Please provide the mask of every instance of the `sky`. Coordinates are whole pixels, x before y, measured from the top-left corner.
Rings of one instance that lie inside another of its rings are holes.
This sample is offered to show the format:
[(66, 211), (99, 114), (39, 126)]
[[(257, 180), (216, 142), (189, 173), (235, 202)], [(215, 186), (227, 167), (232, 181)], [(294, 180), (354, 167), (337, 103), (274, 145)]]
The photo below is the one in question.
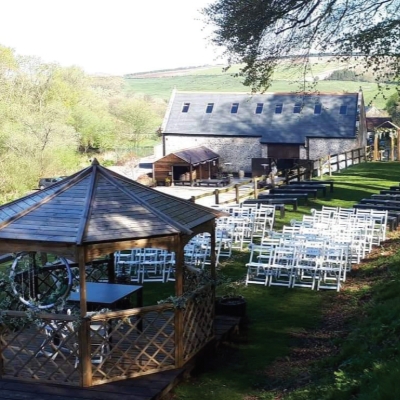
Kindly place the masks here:
[(211, 32), (201, 20), (203, 18), (199, 10), (213, 0), (19, 0), (1, 0), (0, 5), (1, 14), (0, 31), (0, 45), (12, 48), (18, 56), (37, 56), (45, 63), (56, 63), (64, 67), (71, 66), (80, 66), (87, 74), (102, 74), (121, 75), (130, 73), (211, 64), (223, 64), (223, 60), (218, 57), (222, 51), (212, 46), (207, 38)]

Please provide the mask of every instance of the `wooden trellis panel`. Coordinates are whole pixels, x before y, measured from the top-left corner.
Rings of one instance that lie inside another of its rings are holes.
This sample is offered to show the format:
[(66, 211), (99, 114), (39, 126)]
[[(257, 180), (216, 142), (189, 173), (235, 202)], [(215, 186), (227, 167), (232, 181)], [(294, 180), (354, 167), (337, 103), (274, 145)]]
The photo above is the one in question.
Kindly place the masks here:
[(197, 296), (186, 305), (183, 318), (184, 322), (184, 360), (187, 361), (190, 359), (210, 341), (214, 336), (214, 297), (213, 297), (210, 284), (198, 291)]

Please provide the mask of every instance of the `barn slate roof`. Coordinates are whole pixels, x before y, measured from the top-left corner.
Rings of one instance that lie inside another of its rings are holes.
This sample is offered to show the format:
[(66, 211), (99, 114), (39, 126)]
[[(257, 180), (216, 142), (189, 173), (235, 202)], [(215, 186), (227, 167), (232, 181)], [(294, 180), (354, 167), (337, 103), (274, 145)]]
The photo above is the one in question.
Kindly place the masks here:
[[(306, 137), (339, 138), (355, 138), (356, 132), (357, 110), (359, 94), (355, 93), (338, 94), (334, 93), (308, 94), (284, 93), (270, 93), (250, 95), (245, 93), (208, 93), (180, 92), (176, 91), (171, 97), (169, 108), (164, 121), (163, 135), (174, 135), (172, 134), (230, 137), (259, 137), (261, 143), (282, 143), (303, 144)], [(322, 105), (322, 114), (314, 114), (314, 107), (317, 101)], [(232, 103), (239, 103), (238, 113), (231, 113)], [(301, 113), (294, 113), (294, 106), (298, 103), (302, 104)], [(278, 103), (283, 105), (282, 114), (275, 113), (275, 108)], [(263, 104), (262, 114), (255, 114), (257, 104)], [(341, 105), (348, 107), (346, 115), (339, 114)], [(187, 112), (182, 112), (183, 103), (189, 103), (189, 108)], [(213, 109), (211, 113), (206, 113), (207, 105), (213, 103)]]
[(169, 236), (180, 234), (191, 234), (193, 228), (218, 217), (220, 213), (215, 210), (152, 189), (107, 169), (94, 160), (92, 165), (46, 188), (9, 203), (0, 206), (0, 239), (33, 240), (40, 242), (63, 243), (78, 245), (126, 240), (137, 240), (143, 238)]
[(171, 153), (189, 164), (196, 165), (203, 162), (208, 161), (214, 160), (219, 158), (219, 155), (208, 148), (204, 146), (199, 146), (201, 147), (190, 148)]

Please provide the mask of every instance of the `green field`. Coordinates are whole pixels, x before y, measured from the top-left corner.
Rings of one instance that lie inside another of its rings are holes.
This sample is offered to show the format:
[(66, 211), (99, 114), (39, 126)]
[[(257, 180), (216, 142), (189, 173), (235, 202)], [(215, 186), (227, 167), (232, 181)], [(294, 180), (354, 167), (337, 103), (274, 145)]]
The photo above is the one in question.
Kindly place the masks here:
[[(240, 66), (234, 66), (225, 73), (221, 64), (221, 66), (180, 71), (173, 75), (160, 73), (158, 77), (130, 77), (125, 79), (128, 91), (147, 95), (168, 101), (174, 88), (179, 91), (218, 92), (250, 92), (249, 87), (243, 86), (241, 77), (234, 77)], [(376, 84), (372, 82), (338, 81), (319, 80), (316, 86), (311, 88), (311, 81), (306, 81), (306, 89), (323, 92), (357, 92), (361, 87), (364, 93), (366, 106), (372, 104), (378, 108), (383, 109), (388, 97), (396, 91), (393, 84), (381, 95)], [(273, 82), (268, 92), (295, 92), (304, 89), (304, 81), (301, 77), (301, 71), (297, 68), (289, 68), (282, 66), (275, 73)], [(312, 73), (314, 77), (342, 67), (336, 63), (323, 62), (312, 65)], [(313, 79), (309, 73), (306, 79)]]

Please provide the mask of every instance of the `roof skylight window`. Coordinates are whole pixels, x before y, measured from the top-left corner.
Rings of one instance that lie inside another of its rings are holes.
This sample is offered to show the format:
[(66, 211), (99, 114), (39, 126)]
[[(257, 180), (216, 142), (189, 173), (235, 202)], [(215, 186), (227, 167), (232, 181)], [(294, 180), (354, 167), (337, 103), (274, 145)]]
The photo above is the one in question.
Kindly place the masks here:
[(302, 107), (301, 103), (295, 103), (293, 110), (293, 113), (300, 113), (301, 111), (301, 105)]
[(184, 103), (182, 109), (182, 113), (186, 113), (188, 112), (190, 107), (190, 103)]
[(231, 113), (234, 113), (232, 114), (238, 113), (239, 103), (232, 103), (231, 109)]
[(283, 104), (281, 103), (277, 104), (276, 103), (275, 109), (275, 113), (277, 114), (281, 114), (283, 110)]
[(263, 105), (265, 104), (262, 103), (257, 103), (256, 110), (255, 109), (255, 114), (262, 114), (263, 109)]
[(321, 114), (322, 110), (322, 106), (321, 103), (316, 103), (314, 107), (314, 114)]
[(340, 109), (339, 114), (342, 115), (347, 115), (347, 107), (346, 105), (342, 105), (341, 107), (340, 105)]
[(214, 103), (208, 103), (206, 109), (206, 113), (208, 113), (208, 114), (212, 113), (214, 105)]

